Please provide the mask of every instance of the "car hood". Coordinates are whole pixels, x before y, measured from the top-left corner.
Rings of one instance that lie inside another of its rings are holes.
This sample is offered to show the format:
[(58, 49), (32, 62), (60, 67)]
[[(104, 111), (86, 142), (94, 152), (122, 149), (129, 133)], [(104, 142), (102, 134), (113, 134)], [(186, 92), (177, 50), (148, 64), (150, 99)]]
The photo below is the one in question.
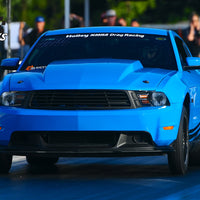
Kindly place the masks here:
[(141, 62), (136, 60), (135, 61), (131, 60), (99, 59), (93, 59), (87, 60), (57, 61), (49, 64), (43, 72), (32, 71), (22, 72), (18, 72), (13, 74), (10, 79), (10, 91), (33, 90), (38, 90), (61, 89), (111, 89), (134, 90), (155, 90), (163, 79), (168, 76), (175, 72), (169, 71), (171, 70), (143, 68)]

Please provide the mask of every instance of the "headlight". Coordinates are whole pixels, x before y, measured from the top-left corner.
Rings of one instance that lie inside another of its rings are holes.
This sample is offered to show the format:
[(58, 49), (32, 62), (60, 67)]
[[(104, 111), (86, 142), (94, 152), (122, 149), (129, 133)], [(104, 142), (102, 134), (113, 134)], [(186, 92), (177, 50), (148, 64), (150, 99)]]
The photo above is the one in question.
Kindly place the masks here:
[(1, 96), (0, 101), (0, 105), (7, 106), (20, 107), (24, 106), (25, 102), (26, 96), (24, 92), (4, 92)]
[(170, 106), (169, 101), (167, 97), (164, 93), (160, 92), (146, 91), (134, 91), (136, 92), (132, 92), (132, 96), (137, 107), (150, 106), (157, 106), (155, 107), (162, 106)]
[(151, 95), (151, 101), (154, 106), (163, 106), (167, 105), (168, 101), (168, 100), (165, 94), (160, 92), (153, 92)]

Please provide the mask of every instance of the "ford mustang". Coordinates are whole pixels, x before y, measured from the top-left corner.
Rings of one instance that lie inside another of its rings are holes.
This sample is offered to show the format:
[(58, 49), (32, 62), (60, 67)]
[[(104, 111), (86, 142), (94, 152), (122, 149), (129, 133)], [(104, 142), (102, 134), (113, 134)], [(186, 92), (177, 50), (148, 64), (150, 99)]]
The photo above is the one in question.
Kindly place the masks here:
[(189, 159), (198, 160), (198, 147), (200, 124), (200, 58), (193, 57), (183, 40), (173, 31), (143, 28), (121, 27), (93, 27), (89, 28), (83, 28), (49, 31), (45, 33), (38, 39), (22, 62), (17, 58), (4, 59), (1, 63), (1, 70), (17, 70), (7, 75), (0, 84), (0, 173), (8, 173), (12, 163), (12, 155), (21, 155), (26, 156), (27, 161), (30, 165), (55, 164), (60, 156), (109, 156), (168, 155), (168, 161), (171, 172), (175, 174), (186, 174), (188, 167)]

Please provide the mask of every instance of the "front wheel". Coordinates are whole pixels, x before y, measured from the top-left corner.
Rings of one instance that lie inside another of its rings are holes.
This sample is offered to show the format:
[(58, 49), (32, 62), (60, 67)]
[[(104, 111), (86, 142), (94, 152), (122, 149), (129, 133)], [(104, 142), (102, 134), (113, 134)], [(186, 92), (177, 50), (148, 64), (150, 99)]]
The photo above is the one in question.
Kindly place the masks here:
[(173, 174), (182, 175), (183, 175), (187, 172), (189, 160), (189, 145), (188, 126), (188, 115), (186, 110), (185, 107), (183, 107), (181, 119), (180, 123), (179, 128), (177, 139), (174, 146), (175, 150), (174, 152), (170, 152), (168, 155), (168, 164), (170, 169)]

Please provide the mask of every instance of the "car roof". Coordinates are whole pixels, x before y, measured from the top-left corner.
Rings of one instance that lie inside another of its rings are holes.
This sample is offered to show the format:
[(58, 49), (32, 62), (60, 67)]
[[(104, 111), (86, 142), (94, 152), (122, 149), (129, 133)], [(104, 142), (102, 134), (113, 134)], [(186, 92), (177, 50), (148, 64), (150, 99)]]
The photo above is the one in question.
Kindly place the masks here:
[(167, 36), (168, 34), (168, 30), (160, 29), (147, 28), (137, 27), (83, 27), (81, 28), (75, 28), (63, 29), (51, 31), (46, 32), (45, 36), (46, 34), (47, 36), (54, 35), (71, 34), (86, 33), (126, 33), (143, 34), (147, 34), (158, 35)]

